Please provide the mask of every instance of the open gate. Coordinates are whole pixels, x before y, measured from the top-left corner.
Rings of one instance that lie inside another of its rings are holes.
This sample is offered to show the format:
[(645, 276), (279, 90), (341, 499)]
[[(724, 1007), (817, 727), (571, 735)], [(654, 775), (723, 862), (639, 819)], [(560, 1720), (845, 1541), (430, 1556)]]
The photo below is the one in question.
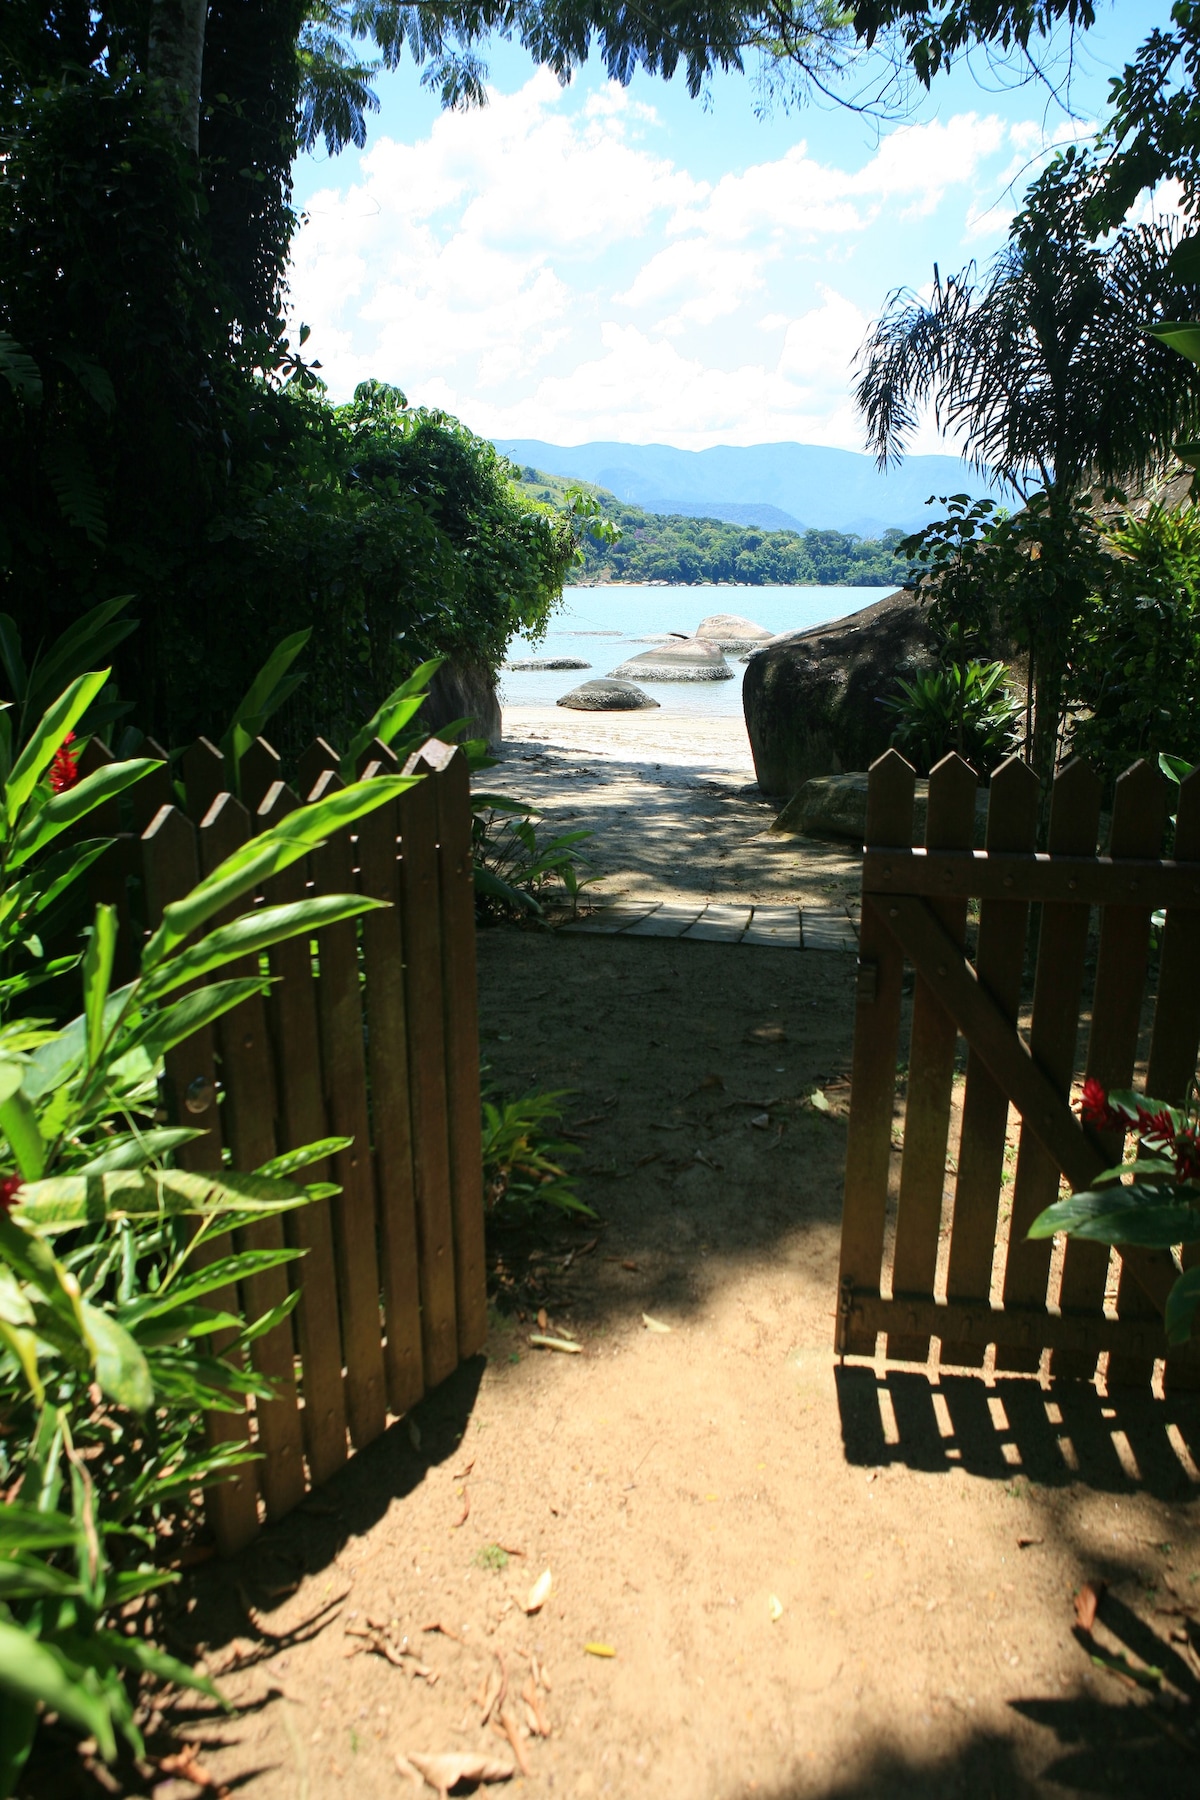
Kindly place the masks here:
[[(1160, 1315), (1178, 1269), (1169, 1253), (1129, 1249), (1114, 1270), (1101, 1243), (1028, 1241), (1029, 1224), (1060, 1192), (1061, 1177), (1077, 1191), (1122, 1159), (1122, 1136), (1085, 1130), (1070, 1103), (1073, 1079), (1092, 1075), (1106, 1088), (1137, 1086), (1174, 1104), (1184, 1101), (1200, 1048), (1200, 769), (1180, 789), (1173, 861), (1160, 858), (1167, 817), (1167, 783), (1151, 763), (1139, 762), (1116, 783), (1108, 852), (1099, 854), (1101, 781), (1082, 759), (1070, 761), (1053, 785), (1047, 852), (1035, 851), (1040, 793), (1034, 772), (1014, 757), (994, 774), (989, 789), (985, 849), (974, 850), (977, 778), (961, 757), (947, 755), (930, 776), (925, 846), (912, 845), (914, 771), (894, 749), (871, 767), (863, 871), (863, 904), (836, 1345), (839, 1354), (874, 1356), (883, 1332), (887, 1359), (926, 1363), (938, 1339), (941, 1364), (979, 1368), (992, 1345), (997, 1369), (1034, 1371), (1049, 1349), (1052, 1373), (1090, 1379), (1107, 1352), (1107, 1382), (1146, 1383), (1167, 1348)], [(901, 1144), (895, 1147), (905, 963), (915, 971)], [(947, 1180), (958, 1038), (966, 1040), (966, 1074), (952, 1191)], [(1010, 1221), (1000, 1214), (1010, 1103), (1020, 1120)], [(1022, 988), (1031, 905), (1041, 906), (1031, 1012), (1022, 1019)], [(1152, 913), (1164, 910), (1152, 1022), (1146, 1042)], [(1200, 1361), (1176, 1350), (1168, 1365), (1172, 1378), (1193, 1385)], [(888, 1255), (889, 1200), (895, 1200), (894, 1246)], [(977, 930), (967, 933), (971, 900), (979, 901)]]

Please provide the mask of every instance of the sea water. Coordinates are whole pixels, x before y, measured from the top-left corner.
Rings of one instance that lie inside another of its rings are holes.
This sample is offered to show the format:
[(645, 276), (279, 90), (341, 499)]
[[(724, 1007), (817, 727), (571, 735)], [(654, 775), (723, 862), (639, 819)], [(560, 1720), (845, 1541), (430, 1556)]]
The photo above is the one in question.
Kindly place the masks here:
[[(552, 615), (546, 635), (536, 646), (517, 638), (510, 647), (508, 659), (576, 657), (589, 663), (588, 670), (501, 671), (500, 701), (507, 706), (549, 706), (582, 682), (609, 675), (620, 663), (653, 646), (638, 640), (672, 633), (693, 634), (704, 618), (717, 613), (737, 613), (773, 633), (808, 628), (857, 612), (895, 590), (889, 587), (803, 586), (734, 587), (732, 586), (632, 585), (565, 588), (562, 602)], [(726, 655), (734, 679), (721, 681), (637, 683), (667, 711), (695, 715), (740, 715), (744, 665), (735, 651)]]

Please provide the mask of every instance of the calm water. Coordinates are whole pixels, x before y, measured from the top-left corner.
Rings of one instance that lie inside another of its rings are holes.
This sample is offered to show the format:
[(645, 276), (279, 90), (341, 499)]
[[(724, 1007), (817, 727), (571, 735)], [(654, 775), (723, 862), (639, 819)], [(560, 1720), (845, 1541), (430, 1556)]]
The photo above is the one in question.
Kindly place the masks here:
[[(627, 658), (652, 647), (638, 638), (671, 632), (693, 633), (705, 617), (718, 613), (738, 614), (774, 633), (817, 625), (867, 607), (894, 588), (807, 587), (630, 586), (567, 588), (543, 641), (536, 646), (515, 639), (509, 658), (570, 656), (585, 659), (591, 666), (587, 671), (503, 672), (499, 681), (502, 704), (550, 706), (574, 687), (590, 679), (606, 676)], [(740, 715), (743, 665), (733, 653), (727, 659), (736, 679), (693, 683), (638, 683), (668, 711), (691, 714)]]

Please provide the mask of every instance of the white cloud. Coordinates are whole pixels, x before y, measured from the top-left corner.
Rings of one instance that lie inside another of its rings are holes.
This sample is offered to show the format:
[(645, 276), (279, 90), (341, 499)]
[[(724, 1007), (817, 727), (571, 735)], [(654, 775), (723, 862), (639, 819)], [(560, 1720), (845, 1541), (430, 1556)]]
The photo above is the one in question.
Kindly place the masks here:
[(804, 141), (709, 181), (658, 151), (665, 137), (656, 111), (613, 83), (567, 91), (542, 70), (513, 94), (495, 94), (485, 110), (441, 116), (412, 143), (383, 137), (362, 156), (357, 181), (313, 194), (296, 241), (292, 281), (294, 313), (315, 327), (311, 345), (337, 398), (369, 374), (400, 383), (414, 400), (447, 406), (483, 432), (574, 441), (599, 435), (689, 445), (795, 438), (861, 448), (862, 432), (850, 398), (850, 366), (874, 311), (897, 282), (922, 279), (938, 250), (914, 264), (914, 244), (948, 237), (995, 229), (996, 164), (1035, 147), (1030, 131), (972, 112), (895, 130), (857, 168), (818, 158)]

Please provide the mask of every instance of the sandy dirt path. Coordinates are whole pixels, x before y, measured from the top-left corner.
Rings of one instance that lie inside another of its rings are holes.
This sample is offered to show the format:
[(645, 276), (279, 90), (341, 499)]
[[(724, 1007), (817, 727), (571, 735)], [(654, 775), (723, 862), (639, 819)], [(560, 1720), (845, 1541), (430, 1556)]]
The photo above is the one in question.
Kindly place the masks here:
[[(482, 1710), (504, 1672), (506, 1712), (530, 1771), (515, 1790), (533, 1795), (701, 1800), (892, 1800), (899, 1796), (1184, 1796), (1196, 1792), (1200, 1563), (1200, 1426), (1193, 1401), (1040, 1386), (1036, 1378), (941, 1377), (864, 1362), (839, 1369), (832, 1346), (854, 962), (848, 955), (495, 928), (480, 933), (481, 1031), (491, 1078), (504, 1092), (567, 1087), (592, 1222), (497, 1235), (489, 1348), (237, 1562), (190, 1575), (171, 1623), (173, 1649), (198, 1649), (242, 1712), (226, 1721), (201, 1704), (190, 1714), (206, 1767), (250, 1800), (408, 1795), (397, 1753), (512, 1753)], [(626, 810), (621, 842), (599, 847), (608, 881), (697, 881), (716, 892), (799, 894), (847, 876), (844, 855), (758, 857), (765, 812), (738, 766), (676, 762), (704, 785), (650, 781), (645, 737), (623, 758), (561, 735), (512, 745), (502, 766), (507, 788), (529, 793), (544, 755), (547, 811)], [(1087, 1579), (1110, 1584), (1092, 1638), (1076, 1636), (1073, 1598)], [(578, 1356), (531, 1348), (540, 1315), (583, 1346)], [(551, 1598), (530, 1618), (522, 1604), (548, 1568)], [(376, 1630), (396, 1658), (365, 1648)], [(195, 1791), (164, 1782), (158, 1800)]]

